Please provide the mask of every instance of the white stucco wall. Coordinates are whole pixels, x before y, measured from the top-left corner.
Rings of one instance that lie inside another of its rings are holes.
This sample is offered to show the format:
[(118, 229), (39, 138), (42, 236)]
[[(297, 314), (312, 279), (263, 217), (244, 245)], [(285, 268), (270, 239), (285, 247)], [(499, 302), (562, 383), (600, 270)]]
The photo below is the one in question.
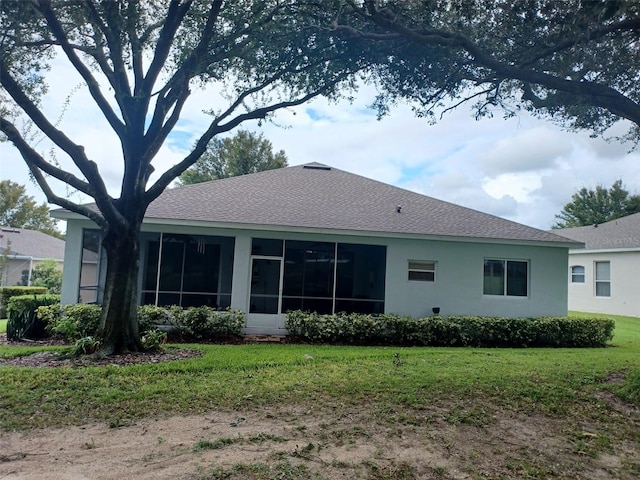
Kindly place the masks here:
[[(470, 315), (525, 316), (565, 315), (567, 311), (567, 292), (566, 269), (568, 254), (568, 248), (471, 242), (378, 237), (374, 236), (309, 232), (276, 232), (268, 230), (252, 230), (172, 225), (145, 225), (142, 231), (161, 231), (185, 234), (229, 236), (235, 238), (234, 265), (231, 308), (247, 311), (250, 285), (250, 263), (251, 241), (252, 237), (338, 242), (387, 246), (385, 312), (418, 317), (432, 315), (432, 307), (440, 307), (442, 315)], [(483, 267), (485, 258), (512, 260), (525, 260), (529, 262), (529, 293), (527, 297), (483, 296)], [(63, 303), (76, 302), (80, 270), (80, 257), (82, 228), (92, 228), (91, 222), (69, 220), (68, 224), (63, 287)], [(409, 281), (407, 272), (409, 260), (436, 261), (436, 278), (434, 283)]]
[[(623, 251), (596, 251), (574, 250), (570, 251), (568, 267), (569, 305), (570, 310), (640, 317), (640, 249)], [(595, 262), (606, 261), (610, 261), (611, 297), (595, 297)], [(571, 283), (571, 267), (576, 265), (585, 266), (585, 283)]]
[[(532, 246), (502, 245), (498, 244), (409, 240), (398, 240), (390, 243), (387, 254), (387, 296), (386, 311), (410, 315), (417, 317), (431, 315), (433, 307), (440, 307), (440, 315), (492, 315), (517, 317), (567, 315), (567, 305), (566, 263), (567, 249)], [(529, 295), (525, 297), (515, 297), (483, 295), (483, 265), (486, 258), (494, 259), (523, 260), (529, 261)], [(409, 281), (407, 277), (407, 260), (428, 260), (436, 262), (436, 278), (434, 283)]]

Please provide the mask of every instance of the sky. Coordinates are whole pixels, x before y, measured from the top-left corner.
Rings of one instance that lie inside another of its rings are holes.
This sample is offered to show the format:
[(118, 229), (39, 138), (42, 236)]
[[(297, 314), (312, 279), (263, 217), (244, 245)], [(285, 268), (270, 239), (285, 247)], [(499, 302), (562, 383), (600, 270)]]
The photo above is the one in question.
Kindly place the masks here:
[[(275, 151), (284, 150), (290, 165), (317, 162), (436, 198), (468, 207), (541, 229), (549, 229), (573, 193), (583, 187), (610, 186), (620, 178), (630, 194), (640, 194), (640, 151), (631, 151), (632, 145), (590, 138), (588, 131), (568, 132), (547, 120), (536, 119), (525, 113), (515, 118), (503, 119), (501, 111), (496, 111), (494, 118), (475, 120), (470, 109), (464, 106), (445, 114), (434, 126), (415, 116), (408, 105), (399, 105), (380, 121), (369, 107), (375, 96), (374, 88), (367, 86), (362, 88), (353, 101), (330, 102), (321, 98), (299, 107), (280, 111), (268, 122), (243, 124), (242, 128), (260, 133), (271, 142)], [(87, 153), (97, 164), (112, 195), (118, 196), (122, 169), (119, 145), (102, 116), (95, 108), (74, 72), (64, 66), (58, 66), (46, 77), (50, 85), (49, 93), (43, 101), (43, 108), (73, 140), (84, 146)], [(206, 128), (208, 117), (202, 112), (203, 108), (220, 104), (220, 93), (215, 89), (194, 91), (176, 128), (154, 161), (155, 172), (151, 180), (184, 157), (201, 132)], [(44, 193), (29, 178), (27, 167), (13, 146), (0, 142), (0, 178), (26, 185), (28, 194), (40, 202), (45, 201)], [(31, 142), (49, 158), (53, 149), (46, 139), (35, 136)], [(79, 201), (89, 200), (57, 186), (58, 193)], [(627, 126), (621, 121), (610, 134), (623, 133)], [(71, 168), (63, 156), (55, 155), (62, 167)]]

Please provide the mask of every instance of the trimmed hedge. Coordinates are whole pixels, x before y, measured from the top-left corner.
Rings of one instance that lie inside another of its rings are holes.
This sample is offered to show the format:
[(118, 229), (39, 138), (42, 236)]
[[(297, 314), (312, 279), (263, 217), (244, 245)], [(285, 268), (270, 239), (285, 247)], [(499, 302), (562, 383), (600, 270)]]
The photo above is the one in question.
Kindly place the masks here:
[(7, 314), (7, 308), (10, 298), (15, 296), (32, 295), (38, 295), (47, 293), (46, 287), (22, 286), (7, 286), (5, 287), (0, 287), (0, 318), (5, 318)]
[[(143, 336), (159, 327), (165, 327), (178, 331), (185, 337), (197, 340), (214, 340), (236, 336), (240, 336), (245, 323), (244, 312), (229, 310), (220, 311), (206, 306), (184, 309), (178, 306), (160, 307), (148, 305), (138, 307), (138, 318), (140, 335)], [(94, 304), (71, 304), (63, 305), (57, 304), (39, 308), (37, 314), (46, 323), (48, 334), (61, 334), (69, 341), (74, 341), (86, 337), (95, 337), (98, 331), (102, 307)]]
[(286, 327), (291, 334), (310, 342), (367, 345), (443, 346), (490, 347), (602, 347), (613, 338), (615, 323), (612, 319), (560, 317), (521, 318), (481, 317), (470, 316), (448, 317), (435, 316), (417, 319), (392, 314), (376, 315), (354, 314), (321, 315), (296, 311), (287, 314)]
[(42, 306), (55, 304), (60, 302), (60, 295), (53, 295), (44, 294), (40, 295), (31, 295), (13, 296), (9, 301), (7, 308), (8, 319), (7, 326), (7, 337), (10, 340), (31, 339), (38, 339), (46, 337), (46, 323), (36, 316), (37, 309)]

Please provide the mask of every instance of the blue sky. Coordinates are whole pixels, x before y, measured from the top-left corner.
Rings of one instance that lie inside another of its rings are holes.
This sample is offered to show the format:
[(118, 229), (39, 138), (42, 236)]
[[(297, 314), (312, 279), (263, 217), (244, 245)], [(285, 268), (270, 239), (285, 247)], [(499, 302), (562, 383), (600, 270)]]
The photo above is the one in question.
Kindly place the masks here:
[[(274, 150), (284, 149), (291, 165), (318, 162), (437, 198), (469, 207), (542, 229), (550, 228), (556, 215), (580, 187), (608, 186), (620, 178), (631, 193), (640, 193), (640, 152), (629, 152), (631, 146), (589, 137), (589, 132), (567, 132), (547, 121), (538, 120), (526, 114), (505, 120), (498, 111), (492, 119), (475, 120), (468, 108), (462, 107), (446, 114), (434, 125), (415, 117), (407, 105), (399, 105), (383, 120), (377, 120), (375, 112), (368, 108), (375, 96), (375, 90), (364, 86), (353, 102), (330, 102), (318, 99), (306, 105), (278, 112), (270, 122), (244, 124), (242, 128), (259, 132), (272, 142)], [(55, 68), (49, 76), (50, 93), (43, 103), (45, 110), (56, 119), (62, 112), (62, 106), (70, 95), (70, 106), (62, 116), (60, 128), (85, 147), (88, 154), (97, 164), (112, 194), (117, 196), (121, 177), (120, 149), (115, 137), (82, 89), (72, 94), (74, 73), (66, 68)], [(156, 170), (152, 180), (184, 156), (197, 137), (206, 127), (208, 118), (202, 110), (221, 97), (213, 91), (195, 90), (178, 125), (154, 162)], [(29, 194), (44, 202), (44, 196), (30, 180), (26, 166), (10, 143), (2, 143), (0, 147), (0, 177), (27, 185)], [(51, 147), (45, 138), (37, 146), (48, 156)], [(64, 157), (57, 155), (57, 161), (71, 169)], [(67, 194), (61, 185), (55, 187), (60, 194)], [(621, 123), (611, 134), (625, 130)], [(81, 198), (71, 193), (73, 199)]]

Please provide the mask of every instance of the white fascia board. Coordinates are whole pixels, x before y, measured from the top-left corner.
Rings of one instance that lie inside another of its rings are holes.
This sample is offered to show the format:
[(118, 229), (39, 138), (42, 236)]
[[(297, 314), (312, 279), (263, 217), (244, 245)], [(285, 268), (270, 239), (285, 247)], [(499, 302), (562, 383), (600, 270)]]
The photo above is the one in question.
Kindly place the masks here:
[[(470, 243), (482, 243), (530, 246), (541, 246), (570, 249), (583, 246), (583, 243), (567, 239), (555, 242), (534, 240), (522, 240), (498, 238), (434, 235), (411, 233), (381, 232), (364, 230), (348, 230), (263, 224), (251, 224), (227, 222), (214, 222), (199, 220), (191, 220), (152, 218), (146, 217), (143, 222), (144, 231), (153, 231), (158, 232), (163, 231), (165, 226), (211, 228), (259, 231), (320, 234), (384, 238), (414, 239)], [(86, 217), (67, 210), (60, 209), (51, 213), (53, 217), (68, 220), (81, 220), (93, 223)]]
[(599, 249), (570, 249), (568, 253), (572, 255), (591, 254), (616, 253), (635, 252), (640, 252), (640, 247), (635, 247), (633, 248), (621, 248)]
[(7, 258), (13, 260), (23, 260), (40, 261), (52, 259), (57, 262), (63, 262), (63, 259), (59, 259), (48, 257), (40, 257), (18, 254), (15, 255), (11, 254), (7, 256)]
[(170, 225), (183, 227), (187, 226), (192, 227), (228, 229), (292, 233), (301, 233), (335, 235), (383, 238), (408, 239), (415, 239), (452, 242), (473, 243), (503, 244), (527, 246), (543, 246), (561, 248), (569, 248), (583, 245), (582, 243), (569, 240), (565, 241), (552, 242), (495, 238), (450, 236), (442, 235), (431, 235), (407, 233), (381, 232), (362, 230), (347, 230), (305, 227), (259, 224), (249, 224), (225, 222), (189, 221), (170, 219), (146, 218), (142, 226), (149, 228), (144, 230), (160, 232), (164, 226)]

